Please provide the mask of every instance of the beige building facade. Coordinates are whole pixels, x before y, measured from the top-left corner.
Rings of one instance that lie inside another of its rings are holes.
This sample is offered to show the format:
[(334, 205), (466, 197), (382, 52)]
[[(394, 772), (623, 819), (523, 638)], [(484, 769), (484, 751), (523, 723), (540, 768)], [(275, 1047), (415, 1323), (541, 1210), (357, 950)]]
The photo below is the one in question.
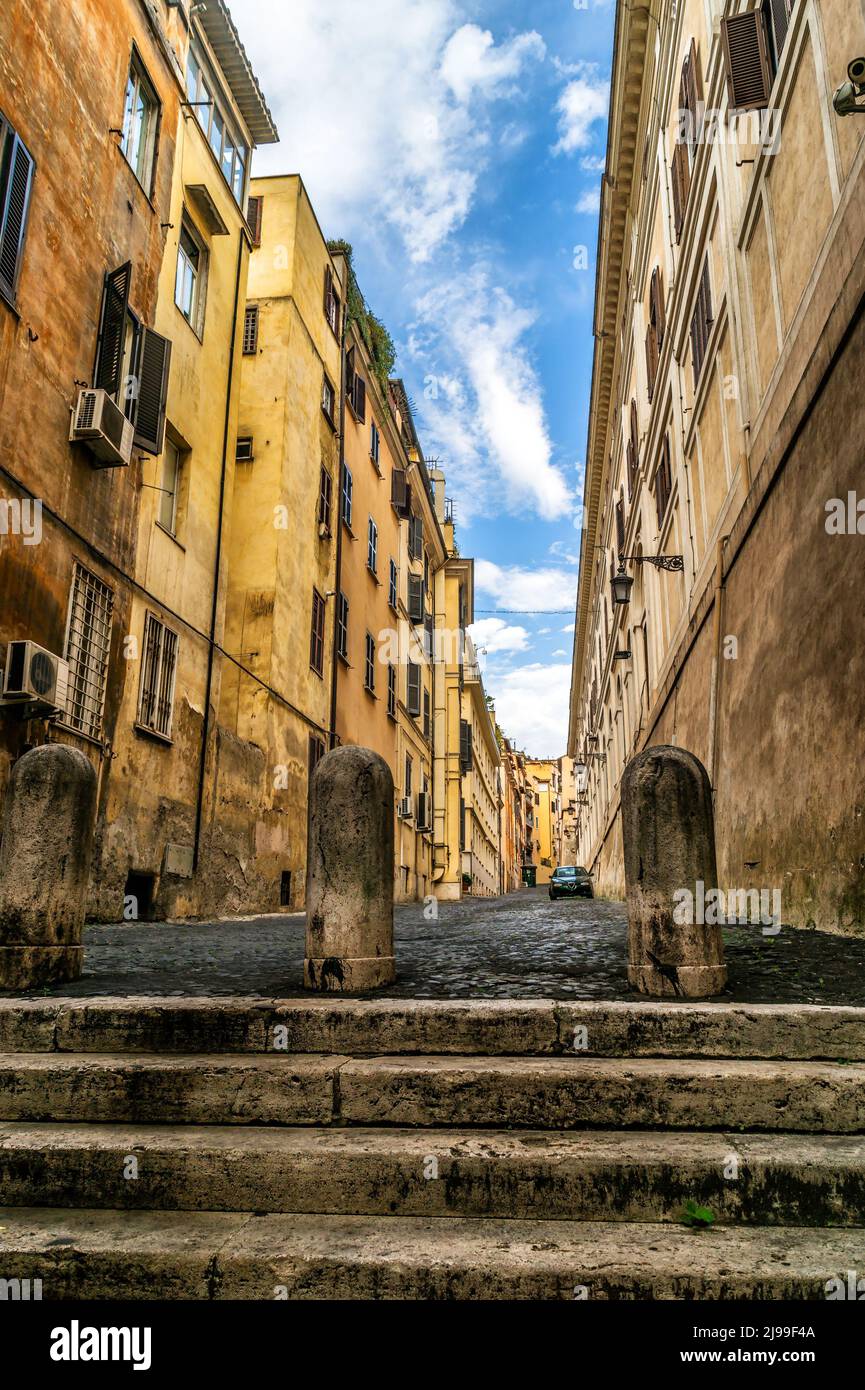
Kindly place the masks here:
[[(831, 101), (851, 59), (865, 51), (862, 7), (844, 0), (780, 0), (776, 5), (658, 0), (646, 7), (618, 5), (606, 172), (602, 187), (593, 374), (568, 752), (589, 768), (585, 805), (579, 805), (578, 858), (593, 871), (599, 892), (624, 894), (619, 787), (624, 763), (648, 744), (673, 743), (689, 748), (707, 767), (713, 789), (721, 887), (781, 889), (785, 922), (859, 934), (865, 933), (865, 871), (861, 856), (865, 666), (858, 598), (862, 551), (847, 501), (862, 492), (861, 447), (865, 264), (865, 121), (836, 114)], [(620, 554), (633, 584), (628, 603), (612, 602)]]

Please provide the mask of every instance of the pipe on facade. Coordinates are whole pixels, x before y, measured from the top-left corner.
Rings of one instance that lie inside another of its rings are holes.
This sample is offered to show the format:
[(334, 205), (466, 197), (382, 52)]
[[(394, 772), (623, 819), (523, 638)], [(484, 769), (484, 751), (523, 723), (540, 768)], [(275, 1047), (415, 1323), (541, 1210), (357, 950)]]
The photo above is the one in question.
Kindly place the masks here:
[(346, 372), (345, 367), (347, 326), (348, 322), (348, 295), (352, 271), (348, 259), (343, 257), (346, 268), (346, 279), (340, 339), (340, 395), (338, 472), (336, 494), (336, 524), (335, 591), (335, 605), (333, 623), (329, 747), (334, 749), (338, 743), (337, 729), (338, 647), (338, 619), (341, 585), (342, 540), (343, 524), (343, 489), (345, 461), (344, 435), (345, 423)]
[(721, 645), (723, 638), (722, 610), (724, 593), (724, 577), (723, 573), (724, 551), (728, 538), (726, 535), (717, 539), (714, 590), (712, 645), (712, 659), (709, 718), (710, 751), (708, 773), (714, 796), (715, 790), (715, 774), (719, 733), (719, 700), (721, 665)]
[(193, 861), (193, 873), (197, 872), (199, 864), (207, 754), (210, 729), (210, 716), (220, 579), (227, 465), (235, 355), (237, 347), (237, 329), (245, 234), (240, 227), (228, 367), (222, 458), (221, 466), (213, 581), (203, 725), (197, 789)]

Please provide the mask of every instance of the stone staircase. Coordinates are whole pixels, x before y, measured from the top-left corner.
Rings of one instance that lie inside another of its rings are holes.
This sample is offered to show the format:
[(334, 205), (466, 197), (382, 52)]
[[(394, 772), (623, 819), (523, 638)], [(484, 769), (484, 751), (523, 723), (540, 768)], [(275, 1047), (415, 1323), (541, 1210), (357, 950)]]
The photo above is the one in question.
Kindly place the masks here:
[[(865, 1267), (865, 1010), (836, 1007), (302, 999), (295, 1001), (158, 999), (0, 1001), (0, 1278), (41, 1279), (44, 1299), (589, 1298), (822, 1299), (829, 1281)], [(686, 1204), (709, 1209), (716, 1220), (708, 1230), (683, 1223)]]

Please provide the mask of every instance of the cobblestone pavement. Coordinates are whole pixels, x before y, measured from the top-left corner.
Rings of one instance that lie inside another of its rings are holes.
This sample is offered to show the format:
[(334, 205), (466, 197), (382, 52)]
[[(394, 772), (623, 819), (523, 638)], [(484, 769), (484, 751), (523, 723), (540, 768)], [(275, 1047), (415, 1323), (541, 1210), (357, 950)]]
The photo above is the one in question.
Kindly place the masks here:
[[(439, 920), (426, 920), (421, 903), (396, 908), (395, 938), (399, 977), (380, 997), (419, 998), (484, 998), (633, 999), (626, 977), (626, 922), (623, 904), (598, 899), (550, 902), (545, 889), (524, 890), (503, 898), (466, 900), (458, 904), (439, 904)], [(285, 997), (300, 995), (304, 938), (302, 913), (206, 923), (93, 925), (85, 929), (85, 974), (77, 983), (46, 993), (58, 996), (189, 995), (253, 995)], [(728, 999), (744, 1002), (865, 1003), (865, 941), (783, 927), (776, 937), (763, 936), (758, 927), (725, 929), (729, 974)]]

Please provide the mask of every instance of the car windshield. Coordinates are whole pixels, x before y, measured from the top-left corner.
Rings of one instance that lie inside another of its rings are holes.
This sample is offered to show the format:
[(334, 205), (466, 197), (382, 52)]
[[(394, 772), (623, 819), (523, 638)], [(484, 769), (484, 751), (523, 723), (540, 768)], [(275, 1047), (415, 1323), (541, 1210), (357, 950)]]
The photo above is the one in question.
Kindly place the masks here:
[(556, 875), (561, 878), (572, 878), (577, 876), (577, 870), (572, 867), (561, 867), (556, 870)]

